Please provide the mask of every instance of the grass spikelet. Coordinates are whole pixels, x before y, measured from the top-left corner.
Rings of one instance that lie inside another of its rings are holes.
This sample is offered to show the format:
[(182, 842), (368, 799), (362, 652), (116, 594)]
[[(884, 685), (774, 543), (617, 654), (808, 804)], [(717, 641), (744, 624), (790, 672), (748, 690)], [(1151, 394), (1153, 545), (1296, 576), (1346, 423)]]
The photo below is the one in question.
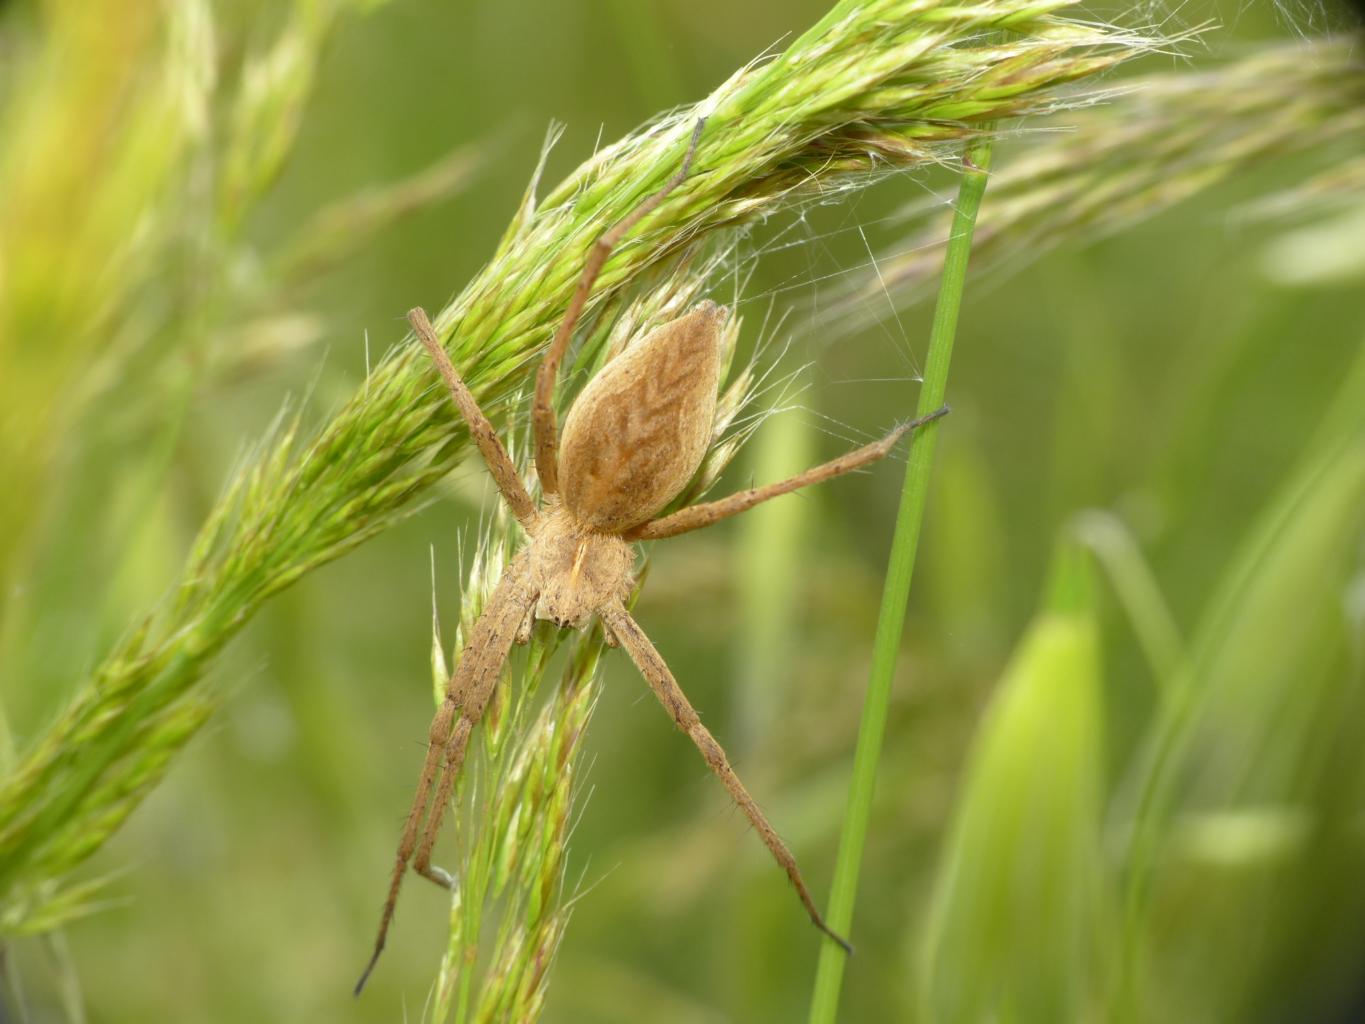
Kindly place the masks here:
[[(431, 1011), (432, 1021), (535, 1020), (545, 980), (569, 913), (561, 895), (582, 738), (598, 691), (597, 663), (603, 641), (599, 632), (575, 637), (557, 691), (538, 713), (533, 708), (560, 636), (555, 630), (538, 628), (524, 654), (516, 656), (481, 726), (476, 755), (458, 788), (456, 820), (448, 830), (458, 836), (457, 888), (452, 901), (448, 948), (437, 976)], [(511, 553), (514, 540), (504, 516), (475, 554), (464, 593), (457, 651)], [(433, 657), (438, 701), (447, 681), (444, 657)], [(491, 935), (491, 952), (480, 956)]]
[[(573, 639), (567, 664), (553, 697), (532, 721), (527, 722), (527, 708), (546, 669), (554, 641), (539, 640), (531, 647), (521, 679), (514, 680), (504, 723), (515, 746), (486, 744), (479, 795), (483, 810), (466, 834), (460, 894), (452, 905), (450, 944), (439, 974), (433, 1019), (488, 1022), (537, 1019), (552, 963), (571, 911), (563, 898), (568, 841), (579, 784), (582, 741), (598, 692), (597, 666), (603, 643), (599, 631)], [(481, 933), (494, 935), (480, 987), (473, 986)]]
[(313, 86), (320, 54), (339, 18), (350, 11), (376, 7), (374, 0), (297, 0), (289, 7), (285, 24), (269, 48), (248, 57), (229, 119), (229, 140), (224, 153), (218, 183), (218, 212), (220, 226), (226, 235), (234, 232), (254, 200), (275, 180), (292, 148)]
[[(43, 47), (18, 65), (0, 121), (8, 144), (0, 165), (0, 332), (0, 464), (0, 491), (10, 495), (37, 495), (70, 403), (63, 399), (101, 341), (99, 333), (147, 268), (145, 236), (164, 229), (169, 176), (202, 127), (205, 82), (201, 68), (212, 63), (212, 36), (204, 30), (203, 4), (190, 0), (159, 25), (157, 3), (135, 2), (125, 6), (115, 25), (81, 4), (51, 8)], [(33, 501), (0, 501), (0, 574), (11, 574), (37, 510)], [(83, 185), (88, 167), (104, 168), (93, 188)], [(30, 354), (41, 338), (42, 359)]]
[[(947, 1022), (1010, 1019), (1033, 1021), (1082, 1019), (1100, 994), (1105, 952), (1096, 942), (1107, 933), (1099, 926), (1100, 830), (1103, 714), (1098, 636), (1091, 571), (1083, 551), (1067, 545), (1059, 552), (1046, 601), (1020, 642), (978, 730), (935, 885), (920, 978), (925, 1019)], [(1078, 983), (1090, 977), (1090, 991)]]

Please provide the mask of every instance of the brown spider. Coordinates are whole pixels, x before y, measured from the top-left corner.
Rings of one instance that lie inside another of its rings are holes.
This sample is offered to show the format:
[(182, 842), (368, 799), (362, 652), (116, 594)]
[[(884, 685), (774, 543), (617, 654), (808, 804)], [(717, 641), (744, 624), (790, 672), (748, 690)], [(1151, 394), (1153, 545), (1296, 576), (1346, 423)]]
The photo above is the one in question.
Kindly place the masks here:
[(716, 406), (721, 356), (720, 335), (729, 311), (706, 300), (619, 354), (585, 386), (568, 413), (561, 445), (552, 400), (558, 369), (590, 290), (613, 246), (686, 178), (703, 127), (698, 121), (681, 168), (667, 184), (599, 238), (589, 256), (566, 313), (539, 368), (532, 411), (536, 465), (545, 501), (537, 508), (490, 423), (450, 361), (422, 308), (412, 309), (407, 319), (435, 362), (504, 500), (531, 540), (509, 563), (471, 632), (429, 731), (429, 747), (414, 800), (406, 819), (372, 956), (354, 991), (359, 994), (382, 951), (408, 863), (421, 875), (449, 889), (454, 880), (429, 859), (474, 727), (483, 714), (514, 642), (528, 642), (533, 618), (580, 630), (598, 615), (610, 646), (623, 646), (679, 728), (688, 735), (788, 875), (813, 923), (847, 951), (852, 947), (827, 926), (814, 903), (791, 854), (741, 782), (656, 649), (625, 607), (634, 585), (635, 542), (671, 537), (713, 524), (781, 494), (843, 474), (884, 457), (905, 433), (946, 413), (946, 408), (896, 428), (882, 439), (785, 480), (655, 518), (694, 476), (708, 447)]

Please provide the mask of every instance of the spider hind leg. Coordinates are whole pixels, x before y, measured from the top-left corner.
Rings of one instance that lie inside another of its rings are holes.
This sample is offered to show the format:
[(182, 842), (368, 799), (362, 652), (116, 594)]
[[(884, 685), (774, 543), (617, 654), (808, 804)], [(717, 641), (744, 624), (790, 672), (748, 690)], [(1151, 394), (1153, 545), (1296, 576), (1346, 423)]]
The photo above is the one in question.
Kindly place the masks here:
[(621, 604), (604, 608), (601, 613), (604, 623), (630, 655), (658, 699), (679, 727), (693, 742), (714, 774), (718, 777), (792, 883), (813, 924), (848, 953), (853, 952), (850, 943), (828, 926), (817, 907), (802, 877), (796, 860), (745, 787), (729, 763), (724, 750), (705, 726), (661, 656), (643, 631)]

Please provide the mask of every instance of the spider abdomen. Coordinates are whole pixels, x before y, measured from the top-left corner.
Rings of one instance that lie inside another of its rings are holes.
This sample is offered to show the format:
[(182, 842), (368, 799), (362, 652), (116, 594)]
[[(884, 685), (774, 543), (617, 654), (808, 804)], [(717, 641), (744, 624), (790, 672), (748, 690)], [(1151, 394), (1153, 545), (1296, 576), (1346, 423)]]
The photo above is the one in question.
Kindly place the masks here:
[(683, 316), (661, 326), (613, 360), (587, 384), (570, 411), (563, 432), (560, 453), (560, 474), (563, 504), (585, 527), (605, 533), (621, 533), (651, 518), (673, 499), (695, 474), (709, 445), (715, 413), (720, 362), (720, 335), (729, 311), (709, 301), (700, 303)]

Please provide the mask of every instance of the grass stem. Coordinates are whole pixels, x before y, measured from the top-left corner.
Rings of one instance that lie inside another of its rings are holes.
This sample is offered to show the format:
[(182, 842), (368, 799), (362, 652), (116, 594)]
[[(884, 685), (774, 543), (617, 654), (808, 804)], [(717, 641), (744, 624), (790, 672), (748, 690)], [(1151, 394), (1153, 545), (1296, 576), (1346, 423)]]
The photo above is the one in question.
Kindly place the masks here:
[[(861, 859), (866, 839), (895, 666), (901, 638), (939, 424), (935, 421), (913, 434), (874, 642), (872, 667), (856, 747), (853, 772), (827, 919), (834, 931), (847, 935), (851, 926)], [(987, 183), (992, 145), (988, 126), (981, 136), (965, 145), (963, 175), (944, 262), (943, 275), (931, 330), (925, 374), (919, 397), (917, 416), (942, 407), (976, 218)], [(832, 1024), (836, 1017), (846, 955), (834, 942), (824, 942), (821, 947), (809, 1019), (812, 1024)]]

